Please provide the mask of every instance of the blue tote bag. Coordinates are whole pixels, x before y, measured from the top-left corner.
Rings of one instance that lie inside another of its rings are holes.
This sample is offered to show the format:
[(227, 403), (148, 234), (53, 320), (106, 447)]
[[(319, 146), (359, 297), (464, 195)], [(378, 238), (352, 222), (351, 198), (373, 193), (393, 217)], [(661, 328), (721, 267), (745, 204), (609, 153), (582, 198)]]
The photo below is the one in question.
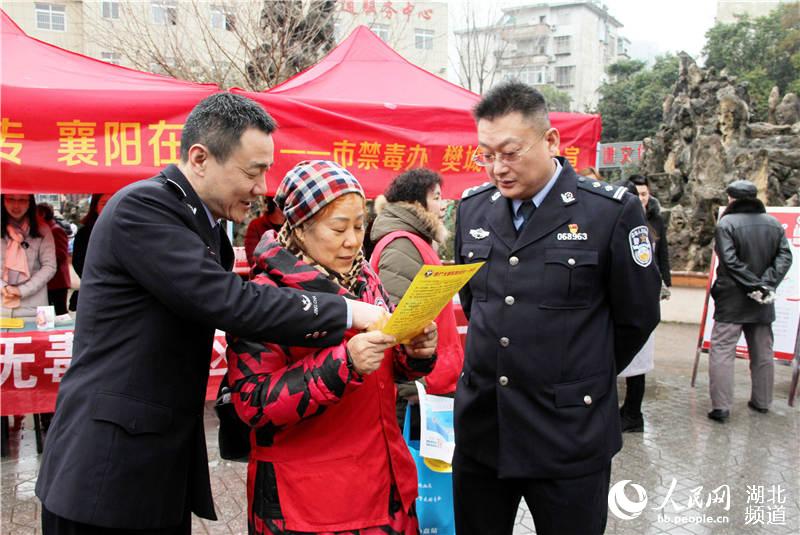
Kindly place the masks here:
[(420, 535), (455, 535), (455, 529), (453, 507), (452, 466), (444, 461), (420, 457), (420, 441), (410, 441), (410, 404), (407, 409), (403, 431), (403, 436), (416, 465), (418, 478), (418, 497), (416, 503), (416, 509), (419, 521)]

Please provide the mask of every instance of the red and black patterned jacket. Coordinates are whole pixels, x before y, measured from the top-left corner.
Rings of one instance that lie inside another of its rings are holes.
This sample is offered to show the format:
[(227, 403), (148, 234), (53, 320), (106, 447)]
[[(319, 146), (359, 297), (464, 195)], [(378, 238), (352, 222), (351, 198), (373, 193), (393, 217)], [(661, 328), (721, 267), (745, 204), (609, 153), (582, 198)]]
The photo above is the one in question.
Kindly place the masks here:
[[(227, 354), (234, 404), (240, 417), (253, 428), (248, 476), (248, 520), (251, 533), (264, 533), (264, 524), (274, 519), (285, 519), (285, 529), (312, 532), (349, 530), (388, 524), (390, 488), (397, 487), (404, 511), (409, 511), (418, 493), (415, 466), (402, 439), (395, 417), (395, 379), (412, 380), (431, 372), (436, 359), (411, 359), (398, 347), (388, 350), (380, 369), (363, 377), (347, 367), (346, 342), (356, 332), (349, 332), (340, 345), (321, 349), (283, 346), (229, 336)], [(273, 232), (268, 232), (256, 248), (255, 283), (347, 295), (339, 285), (276, 243)], [(359, 300), (389, 308), (389, 302), (378, 278), (365, 262), (364, 269), (354, 292)], [(316, 306), (310, 299), (306, 306)]]

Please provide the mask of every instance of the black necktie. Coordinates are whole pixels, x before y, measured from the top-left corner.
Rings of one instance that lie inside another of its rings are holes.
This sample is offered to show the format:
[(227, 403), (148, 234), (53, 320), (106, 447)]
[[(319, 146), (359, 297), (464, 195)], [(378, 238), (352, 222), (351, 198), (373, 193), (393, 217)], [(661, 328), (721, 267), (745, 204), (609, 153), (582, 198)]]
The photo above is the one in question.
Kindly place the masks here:
[(517, 211), (517, 215), (522, 217), (522, 222), (519, 227), (517, 231), (518, 234), (522, 232), (523, 229), (535, 211), (536, 207), (532, 200), (525, 200), (520, 206)]
[(220, 232), (221, 230), (219, 222), (213, 226), (211, 231), (212, 241), (214, 247), (214, 251), (218, 259), (220, 258), (221, 250), (221, 241)]

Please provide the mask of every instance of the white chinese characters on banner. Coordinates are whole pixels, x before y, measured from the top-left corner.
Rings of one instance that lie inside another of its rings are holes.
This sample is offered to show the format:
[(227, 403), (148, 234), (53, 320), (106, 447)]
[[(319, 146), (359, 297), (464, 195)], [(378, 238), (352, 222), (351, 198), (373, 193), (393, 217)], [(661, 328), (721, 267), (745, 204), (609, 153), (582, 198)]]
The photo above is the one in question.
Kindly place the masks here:
[(31, 344), (31, 337), (18, 337), (16, 338), (4, 338), (0, 339), (3, 349), (0, 359), (0, 364), (2, 367), (0, 371), (0, 385), (5, 383), (11, 375), (13, 378), (13, 384), (15, 388), (35, 388), (37, 381), (36, 376), (23, 377), (23, 371), (22, 366), (26, 363), (33, 363), (35, 360), (35, 353), (23, 353), (16, 348), (17, 345)]
[(74, 334), (72, 331), (62, 333), (52, 334), (48, 337), (51, 344), (51, 349), (45, 352), (45, 358), (53, 359), (51, 367), (44, 368), (44, 372), (52, 377), (52, 381), (56, 383), (60, 383), (63, 376), (71, 363), (72, 350)]
[[(72, 330), (57, 329), (15, 332), (4, 332), (0, 337), (0, 396), (2, 400), (0, 407), (0, 414), (5, 415), (53, 412), (59, 387), (72, 362), (73, 342), (74, 334)], [(215, 400), (220, 381), (227, 369), (225, 354), (226, 348), (225, 333), (216, 331), (210, 363), (209, 378), (206, 390), (206, 399)]]

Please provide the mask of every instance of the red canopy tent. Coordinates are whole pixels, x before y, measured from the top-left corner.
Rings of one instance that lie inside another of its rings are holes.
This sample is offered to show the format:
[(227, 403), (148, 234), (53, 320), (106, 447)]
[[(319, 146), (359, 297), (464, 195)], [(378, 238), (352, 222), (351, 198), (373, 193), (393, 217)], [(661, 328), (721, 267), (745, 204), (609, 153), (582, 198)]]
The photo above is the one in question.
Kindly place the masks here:
[(215, 85), (192, 83), (124, 68), (67, 51), (27, 36), (4, 12), (0, 11), (0, 95), (2, 102), (0, 113), (0, 167), (2, 191), (8, 193), (44, 192), (65, 193), (112, 192), (130, 182), (156, 174), (161, 167), (179, 159), (180, 131), (186, 116), (201, 99), (218, 91)]
[[(303, 159), (332, 159), (349, 168), (361, 180), (370, 198), (382, 193), (393, 177), (410, 167), (425, 166), (438, 171), (444, 176), (444, 197), (459, 198), (463, 189), (484, 182), (485, 174), (470, 161), (476, 142), (476, 130), (470, 111), (480, 97), (410, 63), (392, 49), (366, 27), (361, 26), (316, 65), (264, 93), (231, 90), (261, 102), (281, 125), (276, 135), (276, 162), (268, 177), (268, 189), (273, 192), (287, 170)], [(562, 139), (561, 153), (577, 167), (594, 165), (597, 145), (601, 131), (601, 116), (570, 113), (550, 113), (551, 121), (560, 130)]]

